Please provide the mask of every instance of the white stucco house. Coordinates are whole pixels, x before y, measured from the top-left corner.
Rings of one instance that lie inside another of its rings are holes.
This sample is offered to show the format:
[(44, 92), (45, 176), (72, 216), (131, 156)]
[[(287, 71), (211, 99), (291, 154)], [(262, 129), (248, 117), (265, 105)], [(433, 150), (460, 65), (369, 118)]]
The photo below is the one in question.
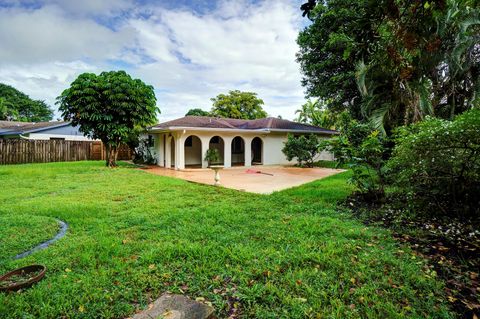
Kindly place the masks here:
[[(179, 170), (187, 168), (205, 168), (209, 165), (204, 159), (206, 151), (210, 148), (218, 149), (221, 157), (220, 162), (224, 167), (262, 165), (285, 165), (294, 163), (288, 161), (282, 151), (284, 143), (287, 139), (288, 134), (300, 135), (313, 133), (322, 138), (329, 138), (338, 132), (314, 126), (271, 117), (254, 120), (245, 120), (196, 116), (187, 116), (178, 119), (158, 124), (149, 128), (148, 133), (153, 139), (153, 147), (160, 166)], [(322, 152), (317, 159), (333, 160), (333, 155), (328, 152)]]
[(85, 136), (79, 131), (79, 127), (73, 127), (70, 122), (55, 121), (47, 122), (27, 122), (5, 121), (0, 121), (0, 138), (17, 138), (37, 140), (60, 140), (83, 141), (91, 141), (91, 139)]

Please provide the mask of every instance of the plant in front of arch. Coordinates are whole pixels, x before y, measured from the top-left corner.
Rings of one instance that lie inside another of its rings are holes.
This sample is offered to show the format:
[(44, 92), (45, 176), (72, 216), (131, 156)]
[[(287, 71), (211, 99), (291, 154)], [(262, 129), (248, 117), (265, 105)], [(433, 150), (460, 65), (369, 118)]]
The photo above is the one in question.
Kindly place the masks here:
[(210, 166), (214, 163), (218, 163), (220, 159), (220, 155), (218, 149), (212, 148), (211, 148), (207, 150), (204, 160), (207, 161), (209, 166)]

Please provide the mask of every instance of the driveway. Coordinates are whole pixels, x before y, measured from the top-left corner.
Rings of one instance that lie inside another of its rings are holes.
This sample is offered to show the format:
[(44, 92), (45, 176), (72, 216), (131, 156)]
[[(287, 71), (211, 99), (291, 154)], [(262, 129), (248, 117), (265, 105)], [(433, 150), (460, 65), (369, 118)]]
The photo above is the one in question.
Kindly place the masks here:
[[(243, 167), (236, 167), (220, 170), (220, 182), (223, 187), (244, 191), (262, 194), (268, 194), (277, 191), (297, 186), (345, 171), (340, 169), (318, 168), (305, 168), (274, 166), (254, 166), (249, 168)], [(210, 185), (214, 185), (214, 172), (210, 169), (187, 169), (178, 171), (155, 166), (144, 169), (147, 173), (178, 178), (193, 182)]]

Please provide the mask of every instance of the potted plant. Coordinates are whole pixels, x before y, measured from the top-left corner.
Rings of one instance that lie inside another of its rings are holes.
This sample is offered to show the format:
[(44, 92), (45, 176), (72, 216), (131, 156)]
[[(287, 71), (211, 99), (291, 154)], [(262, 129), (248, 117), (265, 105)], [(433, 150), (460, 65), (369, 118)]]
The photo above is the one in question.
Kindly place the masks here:
[(216, 163), (219, 161), (220, 157), (220, 155), (218, 149), (212, 148), (211, 148), (207, 150), (204, 160), (207, 161), (209, 166), (210, 166), (214, 163)]

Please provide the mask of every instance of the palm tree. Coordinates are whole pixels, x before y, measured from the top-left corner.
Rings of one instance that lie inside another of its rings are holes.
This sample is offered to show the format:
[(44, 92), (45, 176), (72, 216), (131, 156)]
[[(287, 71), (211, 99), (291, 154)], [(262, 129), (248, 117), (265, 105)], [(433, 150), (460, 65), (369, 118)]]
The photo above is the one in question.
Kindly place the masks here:
[(313, 101), (309, 99), (300, 109), (296, 110), (295, 114), (299, 114), (295, 121), (302, 123), (310, 124), (316, 126), (329, 129), (334, 129), (336, 120), (336, 115), (327, 109), (325, 103), (318, 99)]

